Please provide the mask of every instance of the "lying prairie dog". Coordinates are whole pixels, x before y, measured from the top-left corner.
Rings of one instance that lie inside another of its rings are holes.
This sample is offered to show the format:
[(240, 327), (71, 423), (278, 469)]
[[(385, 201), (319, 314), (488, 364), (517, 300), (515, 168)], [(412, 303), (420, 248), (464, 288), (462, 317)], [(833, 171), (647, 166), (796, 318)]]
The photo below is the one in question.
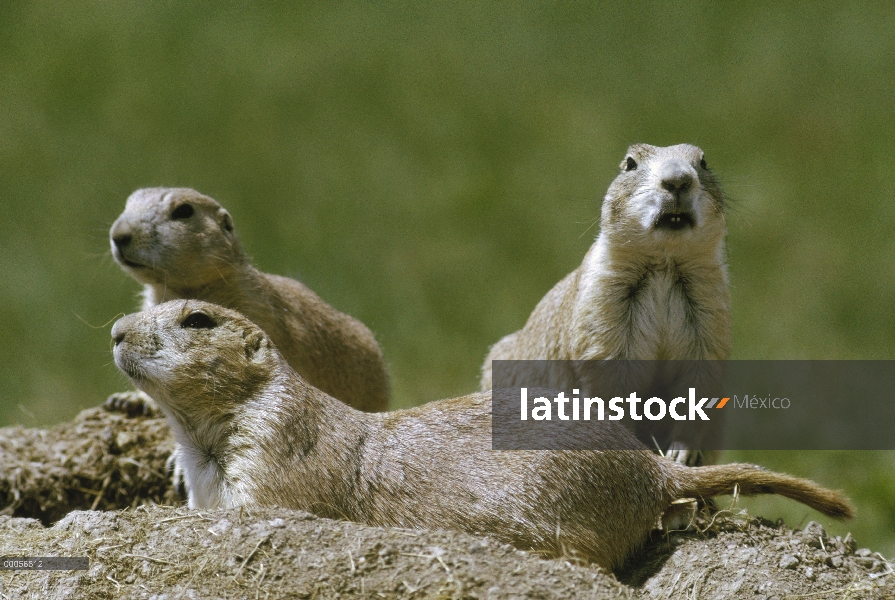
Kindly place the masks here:
[(832, 517), (852, 517), (853, 510), (844, 496), (809, 481), (743, 464), (689, 468), (647, 451), (625, 428), (612, 423), (600, 432), (613, 451), (491, 451), (491, 396), (485, 392), (388, 413), (364, 413), (351, 408), (309, 385), (288, 365), (267, 334), (240, 313), (202, 301), (178, 299), (120, 319), (112, 328), (115, 362), (134, 384), (157, 400), (164, 411), (183, 450), (181, 457), (190, 492), (190, 508), (281, 506), (374, 525), (414, 528), (447, 528), (492, 537), (520, 548), (546, 554), (571, 553), (608, 569), (618, 568), (645, 540), (655, 524), (676, 500), (732, 493), (736, 485), (742, 495), (774, 493), (798, 500)]

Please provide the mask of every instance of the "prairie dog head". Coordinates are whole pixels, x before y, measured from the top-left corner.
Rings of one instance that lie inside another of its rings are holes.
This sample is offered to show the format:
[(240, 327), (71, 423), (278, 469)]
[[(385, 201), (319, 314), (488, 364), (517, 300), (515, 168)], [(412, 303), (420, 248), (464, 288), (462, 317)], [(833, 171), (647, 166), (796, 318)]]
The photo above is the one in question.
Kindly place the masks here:
[(122, 318), (112, 328), (115, 364), (142, 390), (158, 401), (168, 414), (180, 421), (196, 426), (216, 417), (225, 419), (272, 382), (278, 371), (284, 369), (286, 364), (263, 331), (239, 313), (210, 303), (196, 300), (173, 300)]
[(620, 165), (620, 172), (610, 186), (604, 200), (601, 219), (601, 231), (619, 246), (627, 246), (633, 251), (648, 249), (667, 252), (679, 249), (692, 253), (700, 249), (709, 250), (718, 248), (725, 233), (724, 196), (717, 180), (709, 168), (702, 150), (696, 146), (685, 144), (667, 147), (658, 147), (645, 144), (635, 144), (630, 147)]
[(188, 188), (146, 188), (135, 191), (127, 200), (125, 209), (111, 227), (110, 240), (114, 258), (123, 269), (142, 284), (163, 285), (176, 289), (196, 288), (228, 275), (244, 259), (230, 214), (213, 199)]

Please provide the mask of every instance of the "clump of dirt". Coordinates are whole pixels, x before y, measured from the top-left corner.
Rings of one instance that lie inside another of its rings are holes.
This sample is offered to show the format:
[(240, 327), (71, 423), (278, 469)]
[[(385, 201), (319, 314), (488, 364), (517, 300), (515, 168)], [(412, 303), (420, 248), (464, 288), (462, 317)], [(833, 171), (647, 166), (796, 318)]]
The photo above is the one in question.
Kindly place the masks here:
[(565, 558), (545, 559), (487, 539), (454, 532), (380, 528), (320, 518), (298, 511), (277, 508), (200, 511), (159, 504), (180, 504), (170, 488), (164, 465), (174, 445), (164, 420), (157, 416), (131, 418), (99, 409), (84, 411), (75, 421), (45, 431), (17, 428), (0, 428), (0, 498), (7, 506), (0, 518), (0, 556), (87, 556), (90, 564), (87, 571), (0, 571), (0, 598), (188, 598), (231, 597), (516, 598), (618, 597), (625, 598), (895, 598), (895, 570), (883, 556), (858, 547), (852, 538), (829, 537), (820, 525), (812, 522), (799, 532), (731, 510), (699, 515), (687, 532), (658, 532), (616, 575)]
[(57, 521), (73, 510), (82, 509), (112, 510), (149, 503), (171, 504), (177, 501), (170, 487), (165, 464), (174, 447), (174, 442), (164, 418), (159, 415), (130, 418), (125, 415), (96, 408), (83, 411), (71, 422), (60, 424), (48, 430), (8, 427), (0, 429), (0, 514), (39, 519), (46, 524)]
[(881, 555), (858, 547), (852, 536), (830, 538), (819, 523), (810, 522), (799, 532), (760, 518), (753, 518), (744, 512), (721, 511), (697, 519), (689, 529), (668, 534), (656, 530), (642, 552), (631, 560), (623, 571), (616, 574), (620, 580), (640, 591), (648, 598), (738, 598), (895, 598), (895, 572), (892, 564)]

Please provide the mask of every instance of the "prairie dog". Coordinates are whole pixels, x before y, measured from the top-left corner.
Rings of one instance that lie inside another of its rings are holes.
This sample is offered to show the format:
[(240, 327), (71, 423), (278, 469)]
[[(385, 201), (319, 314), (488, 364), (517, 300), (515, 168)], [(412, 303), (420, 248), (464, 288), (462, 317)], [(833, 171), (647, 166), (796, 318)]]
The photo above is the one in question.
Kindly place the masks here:
[(198, 508), (277, 505), (375, 525), (417, 528), (448, 528), (493, 537), (522, 549), (548, 554), (572, 552), (607, 569), (617, 568), (641, 545), (662, 514), (678, 499), (731, 493), (737, 485), (741, 494), (775, 493), (790, 497), (834, 517), (850, 517), (853, 511), (844, 496), (804, 480), (742, 464), (689, 468), (647, 451), (624, 427), (608, 426), (604, 433), (620, 451), (491, 451), (491, 395), (484, 393), (434, 402), (416, 408), (386, 413), (365, 413), (354, 410), (309, 385), (288, 364), (265, 333), (248, 319), (229, 309), (196, 300), (178, 300), (120, 319), (112, 329), (116, 365), (161, 405), (183, 450), (184, 472), (190, 484), (189, 507)]
[[(602, 207), (599, 235), (579, 267), (558, 283), (537, 305), (522, 330), (506, 336), (492, 346), (484, 362), (480, 389), (492, 389), (492, 360), (726, 360), (731, 348), (730, 302), (724, 252), (725, 222), (725, 197), (700, 148), (685, 144), (668, 147), (632, 144), (620, 166), (620, 173), (608, 188)], [(559, 369), (553, 371), (554, 381), (544, 385), (560, 388), (573, 388), (574, 373), (563, 374)], [(684, 453), (683, 460), (692, 462), (694, 455)]]
[(253, 267), (242, 250), (230, 214), (212, 198), (187, 188), (147, 188), (135, 191), (127, 200), (125, 209), (111, 227), (110, 238), (114, 258), (125, 272), (144, 285), (143, 309), (177, 298), (196, 298), (216, 303), (239, 311), (267, 332), (293, 368), (314, 386), (360, 410), (378, 411), (387, 409), (389, 398), (389, 383), (383, 356), (374, 336), (364, 324), (330, 306), (306, 286), (290, 278), (262, 273)]

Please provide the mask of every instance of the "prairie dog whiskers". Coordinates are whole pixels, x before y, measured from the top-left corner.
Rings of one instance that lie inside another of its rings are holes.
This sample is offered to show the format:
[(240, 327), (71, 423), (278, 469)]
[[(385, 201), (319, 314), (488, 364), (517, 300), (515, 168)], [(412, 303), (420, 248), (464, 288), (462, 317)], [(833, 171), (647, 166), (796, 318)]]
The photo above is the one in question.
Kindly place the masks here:
[[(183, 450), (182, 460), (190, 491), (189, 502), (193, 508), (277, 505), (375, 525), (415, 528), (448, 528), (492, 537), (522, 549), (553, 555), (563, 550), (613, 570), (643, 544), (652, 528), (676, 500), (732, 493), (736, 485), (741, 495), (775, 493), (793, 498), (833, 517), (851, 517), (852, 510), (844, 496), (804, 480), (742, 464), (690, 468), (647, 451), (626, 428), (609, 422), (599, 432), (605, 447), (619, 448), (611, 451), (491, 451), (491, 393), (479, 393), (388, 413), (360, 413), (309, 385), (286, 361), (264, 331), (235, 311), (197, 300), (176, 300), (120, 319), (112, 329), (116, 365), (141, 389), (159, 401)], [(215, 372), (215, 390), (207, 387), (207, 372)]]

